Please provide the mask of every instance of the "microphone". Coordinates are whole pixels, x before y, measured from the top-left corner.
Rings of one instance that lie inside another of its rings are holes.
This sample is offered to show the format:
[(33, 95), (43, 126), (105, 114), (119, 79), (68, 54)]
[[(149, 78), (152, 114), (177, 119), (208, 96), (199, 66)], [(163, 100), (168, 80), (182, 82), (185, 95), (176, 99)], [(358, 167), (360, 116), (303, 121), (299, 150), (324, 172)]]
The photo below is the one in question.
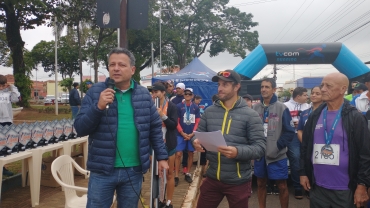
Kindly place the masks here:
[[(108, 88), (110, 89), (114, 89), (115, 85), (115, 81), (113, 79), (109, 79), (108, 82)], [(109, 104), (107, 104), (106, 107), (106, 109), (109, 109)]]

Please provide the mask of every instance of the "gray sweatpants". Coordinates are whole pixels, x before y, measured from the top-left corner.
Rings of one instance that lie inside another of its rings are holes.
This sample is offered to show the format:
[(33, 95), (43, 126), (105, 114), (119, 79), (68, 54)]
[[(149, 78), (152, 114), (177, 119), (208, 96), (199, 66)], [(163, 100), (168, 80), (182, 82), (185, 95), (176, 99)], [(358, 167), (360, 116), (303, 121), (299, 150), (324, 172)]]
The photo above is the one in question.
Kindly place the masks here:
[(354, 202), (354, 196), (351, 190), (332, 190), (328, 189), (315, 185), (310, 191), (310, 208), (348, 208), (355, 207)]

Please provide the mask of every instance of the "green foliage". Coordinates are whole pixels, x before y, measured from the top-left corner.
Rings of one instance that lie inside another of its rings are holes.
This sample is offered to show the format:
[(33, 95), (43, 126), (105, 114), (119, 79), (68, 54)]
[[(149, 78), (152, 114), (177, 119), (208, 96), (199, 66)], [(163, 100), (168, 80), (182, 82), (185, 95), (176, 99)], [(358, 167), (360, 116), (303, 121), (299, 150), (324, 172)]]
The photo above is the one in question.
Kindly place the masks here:
[(89, 79), (85, 79), (87, 80), (84, 80), (80, 86), (79, 90), (80, 88), (80, 92), (81, 91), (84, 93), (86, 93), (88, 89), (87, 86), (86, 82), (91, 81), (89, 82), (93, 82), (93, 81)]
[(67, 78), (63, 79), (62, 81), (60, 81), (59, 85), (64, 88), (68, 90), (69, 93), (72, 88), (72, 85), (74, 81), (74, 79), (72, 78)]
[(7, 40), (5, 32), (5, 28), (4, 27), (0, 27), (0, 65), (7, 66), (9, 66), (10, 56), (10, 48), (8, 46)]
[(289, 89), (284, 89), (283, 91), (279, 92), (278, 97), (291, 97), (292, 96), (290, 92), (289, 93)]
[(54, 9), (59, 0), (8, 0), (4, 1), (0, 1), (0, 23), (5, 26), (5, 31), (7, 46), (10, 50), (10, 55), (11, 59), (9, 58), (8, 66), (13, 65), (13, 72), (15, 79), (15, 84), (21, 93), (22, 99), (19, 104), (24, 107), (28, 107), (29, 105), (31, 81), (27, 76), (30, 72), (30, 67), (26, 66), (27, 63), (32, 65), (30, 60), (24, 58), (23, 54), (24, 52), (24, 43), (20, 34), (20, 29), (33, 29), (37, 26), (47, 23), (51, 16), (50, 15)]
[(15, 74), (14, 77), (16, 81), (15, 86), (17, 87), (21, 94), (21, 100), (19, 101), (19, 105), (23, 107), (29, 107), (30, 105), (28, 101), (30, 100), (32, 82), (29, 77), (24, 74)]
[[(62, 76), (63, 79), (68, 77), (72, 78), (74, 73), (79, 74), (78, 49), (77, 43), (73, 37), (65, 36), (60, 38), (59, 42), (58, 53), (58, 71)], [(55, 73), (55, 41), (51, 41), (47, 42), (45, 41), (41, 41), (35, 45), (31, 52), (31, 55), (35, 63), (39, 63), (43, 67), (45, 72), (50, 72), (50, 76)]]

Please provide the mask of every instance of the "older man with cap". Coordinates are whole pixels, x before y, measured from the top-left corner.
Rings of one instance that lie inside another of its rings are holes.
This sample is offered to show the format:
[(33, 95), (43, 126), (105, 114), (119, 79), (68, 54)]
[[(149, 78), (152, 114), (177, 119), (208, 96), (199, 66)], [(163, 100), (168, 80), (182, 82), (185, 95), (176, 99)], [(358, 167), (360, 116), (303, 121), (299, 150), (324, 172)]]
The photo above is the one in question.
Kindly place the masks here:
[[(221, 131), (226, 142), (227, 146), (219, 146), (217, 152), (211, 151), (207, 151), (207, 158), (209, 161), (209, 166), (206, 173), (206, 178), (201, 185), (199, 199), (197, 205), (198, 208), (217, 208), (225, 195), (229, 203), (229, 207), (248, 207), (248, 199), (251, 193), (251, 181), (252, 177), (251, 160), (259, 158), (263, 156), (266, 148), (266, 141), (263, 134), (263, 129), (262, 122), (257, 112), (248, 107), (245, 101), (238, 94), (240, 87), (241, 78), (234, 70), (226, 70), (220, 72), (212, 78), (212, 82), (218, 82), (218, 91), (219, 99), (215, 101), (214, 105), (209, 106), (205, 111), (202, 117), (197, 131), (206, 132)], [(193, 137), (191, 140), (197, 151), (204, 152), (199, 139)]]
[(180, 103), (177, 105), (178, 113), (178, 123), (177, 128), (178, 132), (177, 141), (176, 153), (175, 166), (175, 186), (177, 186), (179, 182), (179, 176), (178, 178), (179, 172), (180, 162), (183, 152), (183, 151), (187, 151), (188, 155), (187, 166), (187, 171), (185, 174), (185, 179), (188, 183), (192, 183), (192, 178), (190, 172), (193, 161), (193, 156), (194, 148), (191, 144), (189, 140), (194, 136), (194, 132), (197, 128), (199, 123), (200, 117), (200, 112), (199, 108), (196, 104), (191, 101), (193, 97), (193, 88), (186, 88), (184, 91), (185, 101)]
[(348, 79), (344, 74), (338, 73), (331, 73), (324, 77), (321, 84), (322, 99), (325, 103), (312, 112), (307, 121), (303, 131), (300, 166), (300, 182), (304, 189), (310, 192), (310, 208), (323, 207), (334, 207), (338, 208), (359, 207), (363, 207), (369, 198), (367, 192), (367, 188), (370, 184), (370, 141), (368, 137), (370, 133), (365, 118), (357, 109), (352, 106), (343, 98), (349, 83)]
[(175, 103), (176, 105), (180, 103), (184, 100), (184, 96), (185, 84), (183, 83), (178, 83), (176, 86), (176, 96), (175, 96), (171, 98), (171, 102)]

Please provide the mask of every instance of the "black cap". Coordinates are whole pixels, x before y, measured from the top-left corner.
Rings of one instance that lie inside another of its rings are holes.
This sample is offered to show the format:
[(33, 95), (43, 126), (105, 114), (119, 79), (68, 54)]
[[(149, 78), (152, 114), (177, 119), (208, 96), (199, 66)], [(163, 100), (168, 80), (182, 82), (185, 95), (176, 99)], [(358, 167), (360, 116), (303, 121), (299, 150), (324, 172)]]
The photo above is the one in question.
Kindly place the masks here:
[(213, 83), (214, 82), (218, 82), (219, 79), (221, 79), (228, 82), (232, 82), (239, 83), (241, 82), (241, 78), (240, 75), (233, 70), (224, 70), (226, 71), (221, 71), (217, 73), (217, 75), (212, 78)]
[(253, 101), (253, 97), (251, 95), (247, 94), (246, 94), (242, 96), (242, 98), (246, 98), (252, 101)]
[(165, 86), (161, 83), (154, 83), (152, 87), (151, 86), (151, 90), (153, 90), (166, 91), (166, 90)]
[(357, 83), (355, 87), (354, 86), (354, 90), (361, 90), (365, 91), (368, 90), (368, 89), (365, 84), (361, 83)]

